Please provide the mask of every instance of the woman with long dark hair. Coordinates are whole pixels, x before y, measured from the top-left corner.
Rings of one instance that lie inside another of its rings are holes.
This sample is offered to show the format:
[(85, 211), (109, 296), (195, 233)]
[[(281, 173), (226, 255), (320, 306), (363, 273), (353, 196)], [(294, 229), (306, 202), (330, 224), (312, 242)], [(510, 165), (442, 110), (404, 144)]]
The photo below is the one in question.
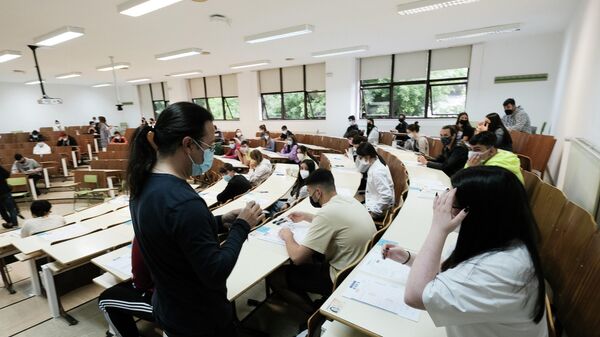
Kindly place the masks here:
[[(405, 289), (405, 301), (409, 306), (427, 311), (437, 326), (446, 326), (447, 336), (481, 336), (532, 337), (547, 336), (544, 301), (545, 295), (545, 284), (537, 244), (537, 227), (523, 186), (513, 173), (503, 168), (492, 166), (479, 166), (461, 170), (452, 177), (453, 189), (435, 198), (431, 228), (418, 256), (396, 246), (384, 245), (383, 256), (412, 266)], [(441, 263), (442, 249), (448, 235), (460, 226), (456, 247), (447, 259)], [(502, 209), (498, 209), (498, 202), (502, 202)]]
[(491, 113), (485, 116), (485, 120), (478, 124), (477, 130), (478, 132), (489, 131), (494, 132), (497, 138), (496, 144), (496, 148), (512, 152), (512, 140), (511, 136), (509, 132), (504, 125), (500, 117), (497, 113)]
[[(130, 145), (130, 156), (127, 173), (127, 183), (130, 193), (130, 208), (135, 235), (146, 265), (151, 273), (155, 288), (152, 303), (155, 318), (168, 336), (235, 336), (232, 307), (227, 298), (226, 281), (235, 264), (243, 244), (251, 228), (257, 224), (262, 216), (260, 207), (252, 201), (242, 210), (238, 210), (216, 218), (211, 214), (205, 202), (186, 181), (190, 176), (201, 175), (212, 166), (214, 136), (213, 117), (207, 110), (193, 103), (181, 102), (170, 105), (160, 115), (154, 128), (147, 126), (138, 128)], [(219, 244), (218, 233), (226, 229), (230, 232), (223, 246)]]
[(475, 134), (475, 130), (470, 123), (468, 114), (466, 112), (462, 112), (458, 114), (455, 126), (457, 130), (457, 141), (462, 142), (468, 142), (470, 138)]

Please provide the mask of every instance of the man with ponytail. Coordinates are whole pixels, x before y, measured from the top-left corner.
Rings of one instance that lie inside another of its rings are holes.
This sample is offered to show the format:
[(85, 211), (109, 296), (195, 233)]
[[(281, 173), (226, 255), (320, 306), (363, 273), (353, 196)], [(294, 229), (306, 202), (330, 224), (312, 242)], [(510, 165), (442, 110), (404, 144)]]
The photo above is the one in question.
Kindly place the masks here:
[[(244, 209), (231, 212), (220, 217), (214, 217), (203, 200), (185, 180), (190, 177), (202, 174), (212, 167), (214, 134), (213, 117), (208, 111), (198, 105), (186, 102), (180, 102), (171, 105), (162, 112), (153, 128), (146, 126), (138, 128), (130, 145), (130, 157), (127, 174), (127, 183), (130, 193), (130, 208), (135, 235), (145, 263), (151, 273), (154, 284), (152, 303), (155, 319), (168, 336), (235, 336), (233, 307), (227, 298), (226, 281), (236, 262), (243, 244), (250, 230), (259, 223), (263, 216), (258, 204), (250, 201)], [(230, 230), (224, 245), (219, 245), (218, 234)]]

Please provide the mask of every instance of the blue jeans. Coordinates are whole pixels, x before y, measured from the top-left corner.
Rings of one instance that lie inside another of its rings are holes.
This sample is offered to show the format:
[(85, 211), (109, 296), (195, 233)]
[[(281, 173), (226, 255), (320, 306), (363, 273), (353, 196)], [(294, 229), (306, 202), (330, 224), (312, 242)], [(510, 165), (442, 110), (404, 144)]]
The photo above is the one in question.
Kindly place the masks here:
[(17, 215), (17, 210), (16, 205), (10, 193), (6, 193), (1, 195), (0, 196), (0, 214), (4, 221), (11, 224), (16, 226), (18, 224)]

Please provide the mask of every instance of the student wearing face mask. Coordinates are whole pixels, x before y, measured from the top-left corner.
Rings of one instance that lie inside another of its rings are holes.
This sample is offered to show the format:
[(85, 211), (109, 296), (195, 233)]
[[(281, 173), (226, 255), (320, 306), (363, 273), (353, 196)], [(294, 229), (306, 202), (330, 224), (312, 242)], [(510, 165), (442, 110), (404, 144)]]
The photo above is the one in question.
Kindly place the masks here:
[(30, 134), (29, 138), (29, 142), (41, 142), (45, 140), (45, 139), (37, 130), (33, 130)]
[(60, 121), (56, 120), (55, 119), (55, 123), (53, 127), (53, 131), (64, 131), (64, 127), (61, 125)]
[(238, 159), (239, 161), (238, 153), (237, 153), (240, 147), (240, 145), (236, 143), (234, 139), (229, 139), (231, 140), (225, 140), (223, 144), (224, 152), (223, 156), (226, 158), (233, 159)]
[(263, 138), (266, 132), (268, 131), (266, 126), (265, 124), (261, 124), (260, 126), (259, 124), (259, 131), (258, 136), (261, 138)]
[(391, 130), (401, 134), (403, 135), (396, 135), (396, 139), (397, 145), (401, 147), (404, 146), (404, 141), (408, 140), (408, 136), (403, 134), (409, 133), (408, 132), (407, 127), (408, 127), (408, 123), (406, 122), (406, 118), (405, 114), (400, 114), (398, 119), (399, 123), (396, 125), (395, 130)]
[(282, 149), (280, 153), (286, 156), (291, 161), (296, 162), (294, 163), (299, 163), (300, 161), (297, 156), (298, 146), (296, 139), (294, 135), (289, 135), (286, 140), (286, 143)]
[(457, 140), (460, 142), (468, 142), (470, 138), (474, 135), (475, 129), (471, 125), (469, 121), (469, 115), (465, 112), (461, 112), (457, 117), (455, 126), (457, 130)]
[(66, 134), (66, 133), (63, 132), (59, 134), (59, 137), (56, 146), (76, 146), (78, 145), (77, 142), (74, 137), (71, 136)]
[(473, 136), (469, 142), (470, 148), (468, 155), (469, 158), (465, 167), (484, 166), (497, 166), (502, 167), (514, 173), (521, 182), (524, 183), (524, 179), (521, 170), (519, 157), (511, 152), (496, 148), (496, 137), (494, 133), (486, 131)]
[(236, 143), (240, 144), (241, 143), (245, 140), (246, 140), (242, 133), (241, 129), (236, 129), (234, 138), (236, 142)]
[(306, 146), (302, 145), (301, 145), (298, 147), (297, 156), (300, 162), (304, 161), (305, 160), (309, 160), (314, 161), (310, 156), (308, 150)]
[(352, 139), (351, 141), (351, 145), (348, 151), (347, 156), (355, 161), (356, 166), (358, 167), (359, 161), (358, 162), (356, 151), (359, 145), (363, 143), (367, 142), (367, 138), (363, 136), (359, 135), (355, 135)]
[(222, 132), (217, 126), (218, 125), (214, 125), (214, 129), (215, 143), (223, 143), (224, 141), (223, 133)]
[(500, 117), (497, 113), (491, 113), (486, 116), (484, 120), (478, 124), (477, 129), (477, 133), (487, 131), (493, 132), (496, 136), (496, 148), (497, 148), (512, 152), (512, 138), (509, 132), (504, 125)]
[(367, 172), (367, 177), (365, 199), (365, 205), (371, 216), (375, 221), (382, 220), (387, 210), (393, 206), (394, 202), (394, 185), (389, 168), (385, 165), (379, 157), (374, 147), (369, 143), (361, 143), (356, 150), (360, 162), (359, 169), (360, 172)]
[(264, 148), (269, 151), (275, 152), (276, 148), (275, 140), (271, 138), (270, 133), (269, 131), (265, 131), (263, 136), (262, 136), (264, 143)]
[(360, 259), (363, 255), (365, 245), (375, 232), (375, 225), (365, 208), (354, 198), (337, 194), (333, 175), (330, 171), (323, 169), (317, 169), (306, 178), (308, 197), (312, 205), (317, 208), (314, 214), (303, 212), (293, 212), (288, 215), (289, 219), (295, 223), (305, 221), (311, 223), (307, 236), (301, 244), (297, 242), (292, 232), (287, 228), (283, 228), (279, 231), (279, 235), (285, 243), (287, 252), (293, 264), (284, 265), (269, 277), (269, 284), (290, 303), (296, 305), (306, 312), (314, 313), (315, 307), (307, 292), (316, 293), (326, 297), (331, 294), (334, 280), (338, 272)]
[(444, 146), (441, 154), (436, 158), (432, 160), (428, 160), (423, 156), (419, 156), (417, 159), (420, 163), (428, 167), (444, 171), (450, 178), (455, 173), (464, 167), (468, 158), (468, 150), (464, 145), (457, 142), (456, 137), (456, 128), (452, 125), (445, 125), (440, 132), (440, 140)]
[(531, 133), (531, 126), (530, 119), (528, 115), (521, 106), (516, 106), (516, 102), (513, 98), (509, 98), (504, 101), (503, 106), (505, 114), (502, 118), (502, 122), (509, 131), (518, 131), (526, 133)]
[[(213, 117), (206, 109), (190, 102), (178, 102), (168, 106), (160, 115), (154, 129), (147, 127), (137, 129), (131, 144), (126, 183), (130, 193), (130, 208), (134, 232), (145, 264), (152, 276), (154, 291), (152, 301), (153, 315), (159, 325), (168, 336), (211, 336), (234, 337), (235, 333), (233, 306), (227, 299), (226, 281), (234, 267), (248, 233), (263, 218), (261, 208), (251, 200), (244, 209), (233, 211), (217, 218), (213, 216), (204, 201), (186, 180), (191, 176), (197, 176), (209, 170), (212, 165), (214, 136)], [(218, 239), (218, 233), (227, 231), (228, 236), (222, 245)]]
[(237, 144), (235, 145), (239, 147), (235, 150), (238, 159), (241, 163), (245, 165), (250, 166), (250, 160), (251, 162), (250, 154), (250, 150), (248, 141), (245, 140), (240, 143), (237, 145), (238, 143), (236, 139), (233, 140)]
[(223, 191), (217, 195), (217, 199), (219, 203), (225, 203), (234, 198), (245, 193), (252, 188), (251, 183), (242, 175), (237, 174), (233, 166), (229, 163), (225, 163), (219, 170), (219, 172), (222, 176), (227, 185)]
[(126, 138), (120, 134), (120, 132), (116, 131), (118, 132), (115, 132), (113, 137), (111, 141), (111, 143), (116, 144), (126, 144), (128, 143)]
[(346, 130), (343, 137), (345, 138), (349, 138), (352, 131), (353, 132), (359, 133), (359, 129), (357, 124), (356, 123), (356, 119), (354, 115), (350, 115), (348, 118), (348, 123), (349, 125)]
[(377, 145), (379, 142), (379, 132), (377, 127), (375, 126), (373, 118), (368, 118), (367, 121), (367, 138), (369, 143), (373, 145)]
[(289, 139), (289, 137), (293, 136), (293, 133), (290, 131), (288, 129), (286, 125), (284, 125), (281, 127), (281, 131), (280, 140), (285, 140)]
[(277, 212), (287, 209), (293, 206), (308, 196), (307, 188), (305, 182), (307, 178), (310, 174), (316, 170), (316, 166), (315, 162), (311, 159), (306, 159), (301, 162), (298, 177), (290, 192), (290, 197), (286, 199), (278, 201), (274, 207), (274, 211)]
[(426, 137), (419, 135), (420, 127), (417, 121), (407, 127), (407, 131), (409, 139), (405, 141), (404, 145), (404, 149), (411, 151), (417, 152), (422, 154), (425, 156), (429, 156), (429, 143)]
[(255, 149), (250, 152), (250, 161), (249, 166), (251, 170), (249, 174), (248, 179), (253, 186), (258, 186), (267, 179), (268, 179), (272, 172), (272, 166), (270, 161), (262, 156), (262, 153), (257, 149)]

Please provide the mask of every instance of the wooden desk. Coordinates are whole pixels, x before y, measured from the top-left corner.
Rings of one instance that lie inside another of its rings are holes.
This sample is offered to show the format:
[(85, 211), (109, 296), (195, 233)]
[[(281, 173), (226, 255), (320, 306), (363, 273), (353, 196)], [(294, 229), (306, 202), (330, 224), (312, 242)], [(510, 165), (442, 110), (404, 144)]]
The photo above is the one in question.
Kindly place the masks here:
[(327, 151), (331, 151), (332, 149), (326, 147), (304, 143), (298, 143), (299, 146), (304, 146), (308, 149), (314, 151), (320, 152)]
[(218, 203), (217, 196), (220, 193), (226, 188), (227, 184), (224, 179), (220, 179), (220, 180), (213, 184), (213, 185), (198, 193), (201, 198), (205, 200), (206, 203), (209, 208), (213, 206)]
[(108, 213), (124, 207), (128, 206), (128, 202), (123, 198), (116, 198), (106, 202), (81, 210), (77, 212), (66, 215), (64, 217), (66, 224), (69, 224), (82, 221), (88, 219)]
[(354, 160), (343, 154), (327, 153), (323, 153), (322, 156), (325, 156), (330, 163), (332, 171), (334, 169), (349, 169), (356, 170), (356, 166)]
[[(445, 336), (445, 329), (435, 327), (429, 315), (425, 312), (421, 312), (419, 321), (415, 322), (379, 308), (365, 304), (343, 296), (344, 292), (355, 277), (360, 274), (360, 263), (320, 308), (320, 312), (325, 316), (373, 336), (395, 337), (400, 336)], [(432, 206), (433, 202), (432, 191), (419, 191), (418, 181), (422, 184), (427, 181), (435, 182), (441, 186), (450, 186), (450, 180), (443, 172), (416, 165), (406, 165), (411, 181), (411, 185), (406, 202), (384, 235), (383, 239), (397, 242), (401, 246), (413, 251), (418, 252), (429, 230), (432, 217)], [(415, 153), (395, 149), (389, 146), (380, 146), (405, 162), (417, 162)], [(451, 245), (457, 236), (452, 234), (446, 244)], [(334, 302), (338, 310), (332, 310), (330, 305)], [(380, 250), (381, 246), (376, 246), (372, 249)]]
[(83, 183), (85, 175), (98, 175), (98, 188), (107, 188), (108, 186), (107, 178), (113, 176), (120, 177), (124, 174), (124, 170), (110, 169), (97, 169), (89, 170), (86, 169), (82, 170), (74, 170), (74, 181), (77, 183)]
[(244, 169), (248, 169), (248, 167), (249, 166), (245, 165), (238, 160), (224, 157), (224, 156), (215, 155), (215, 158), (219, 160), (224, 163), (227, 163), (231, 164), (234, 168)]
[(267, 150), (261, 147), (259, 147), (255, 149), (258, 149), (263, 155), (263, 157), (265, 157), (271, 161), (274, 162), (285, 162), (289, 161), (288, 157), (276, 152), (270, 151)]
[[(131, 256), (132, 246), (128, 244), (127, 246), (120, 248), (103, 255), (94, 258), (90, 261), (102, 269), (112, 274), (117, 278), (118, 282), (122, 282), (131, 279), (132, 276), (131, 271)], [(110, 265), (112, 261), (121, 258), (127, 258), (129, 264), (128, 273), (124, 273), (124, 270), (115, 268)]]

